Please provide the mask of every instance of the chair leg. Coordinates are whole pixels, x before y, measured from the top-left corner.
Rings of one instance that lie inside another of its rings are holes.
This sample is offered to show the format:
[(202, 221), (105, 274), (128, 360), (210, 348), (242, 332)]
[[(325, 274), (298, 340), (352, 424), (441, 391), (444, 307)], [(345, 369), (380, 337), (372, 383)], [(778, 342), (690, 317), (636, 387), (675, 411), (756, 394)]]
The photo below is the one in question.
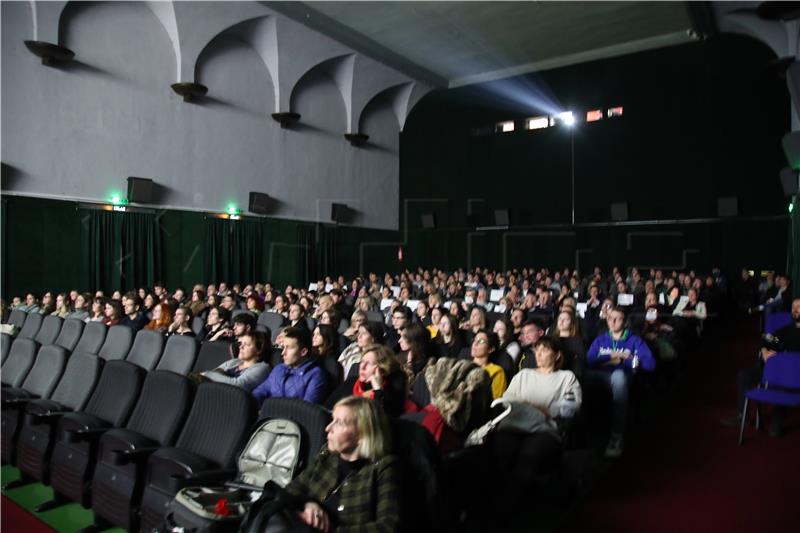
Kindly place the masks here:
[(739, 439), (738, 443), (740, 447), (743, 440), (743, 434), (745, 426), (747, 416), (748, 406), (748, 402), (749, 400), (746, 396), (745, 398), (743, 409), (741, 416), (740, 427)]

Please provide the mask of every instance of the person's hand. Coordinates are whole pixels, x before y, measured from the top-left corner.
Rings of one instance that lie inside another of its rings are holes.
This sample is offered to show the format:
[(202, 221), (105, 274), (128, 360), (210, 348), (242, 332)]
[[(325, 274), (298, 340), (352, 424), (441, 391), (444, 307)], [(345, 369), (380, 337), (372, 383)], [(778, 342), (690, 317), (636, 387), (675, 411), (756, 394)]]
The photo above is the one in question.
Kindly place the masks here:
[(778, 352), (764, 348), (762, 348), (761, 353), (762, 358), (765, 362), (770, 358), (775, 355)]
[(372, 376), (370, 377), (370, 381), (372, 390), (379, 390), (382, 388), (383, 380), (380, 369), (376, 369)]
[(330, 531), (330, 519), (320, 505), (315, 502), (307, 502), (299, 515), (302, 521), (310, 527), (326, 532)]

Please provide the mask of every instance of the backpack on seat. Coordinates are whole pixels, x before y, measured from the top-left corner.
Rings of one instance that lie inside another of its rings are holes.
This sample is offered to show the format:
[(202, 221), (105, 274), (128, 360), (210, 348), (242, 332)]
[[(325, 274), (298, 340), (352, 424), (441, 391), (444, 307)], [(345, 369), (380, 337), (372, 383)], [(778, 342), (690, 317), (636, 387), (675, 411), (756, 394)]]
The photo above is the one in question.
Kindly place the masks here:
[(225, 483), (225, 487), (187, 487), (180, 490), (170, 504), (163, 531), (177, 531), (211, 533), (238, 531), (240, 523), (249, 510), (252, 503), (261, 497), (264, 486), (271, 481), (284, 488), (293, 478), (300, 458), (301, 442), (301, 428), (291, 420), (277, 418), (264, 421), (256, 428), (238, 459), (238, 475), (235, 480)]

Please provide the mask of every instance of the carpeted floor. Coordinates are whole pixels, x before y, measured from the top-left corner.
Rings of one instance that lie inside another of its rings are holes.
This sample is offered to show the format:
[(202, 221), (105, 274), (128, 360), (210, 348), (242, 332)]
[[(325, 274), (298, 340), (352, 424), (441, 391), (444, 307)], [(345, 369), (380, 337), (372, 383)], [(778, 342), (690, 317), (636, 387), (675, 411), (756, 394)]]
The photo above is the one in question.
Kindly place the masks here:
[(800, 507), (797, 503), (800, 492), (800, 413), (790, 413), (786, 420), (785, 435), (780, 438), (768, 437), (765, 423), (760, 430), (746, 429), (744, 443), (740, 448), (737, 443), (738, 430), (720, 425), (718, 419), (735, 414), (735, 377), (738, 370), (752, 364), (758, 348), (759, 327), (756, 317), (725, 324), (710, 333), (696, 352), (680, 384), (659, 399), (657, 410), (637, 428), (624, 456), (616, 463), (607, 463), (584, 501), (575, 507), (564, 531), (621, 532), (794, 532), (800, 530)]

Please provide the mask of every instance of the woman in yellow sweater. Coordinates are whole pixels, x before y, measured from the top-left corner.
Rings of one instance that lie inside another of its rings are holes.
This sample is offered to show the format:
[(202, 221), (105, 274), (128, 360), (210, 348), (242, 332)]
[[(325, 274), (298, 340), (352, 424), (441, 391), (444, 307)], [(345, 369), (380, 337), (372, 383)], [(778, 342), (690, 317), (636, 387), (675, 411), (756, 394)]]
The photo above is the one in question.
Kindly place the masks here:
[(480, 329), (475, 334), (471, 348), (471, 356), (474, 362), (485, 370), (489, 375), (491, 381), (492, 397), (496, 399), (502, 396), (507, 387), (507, 379), (504, 370), (498, 365), (491, 362), (490, 357), (499, 348), (499, 340), (496, 334), (485, 329)]

